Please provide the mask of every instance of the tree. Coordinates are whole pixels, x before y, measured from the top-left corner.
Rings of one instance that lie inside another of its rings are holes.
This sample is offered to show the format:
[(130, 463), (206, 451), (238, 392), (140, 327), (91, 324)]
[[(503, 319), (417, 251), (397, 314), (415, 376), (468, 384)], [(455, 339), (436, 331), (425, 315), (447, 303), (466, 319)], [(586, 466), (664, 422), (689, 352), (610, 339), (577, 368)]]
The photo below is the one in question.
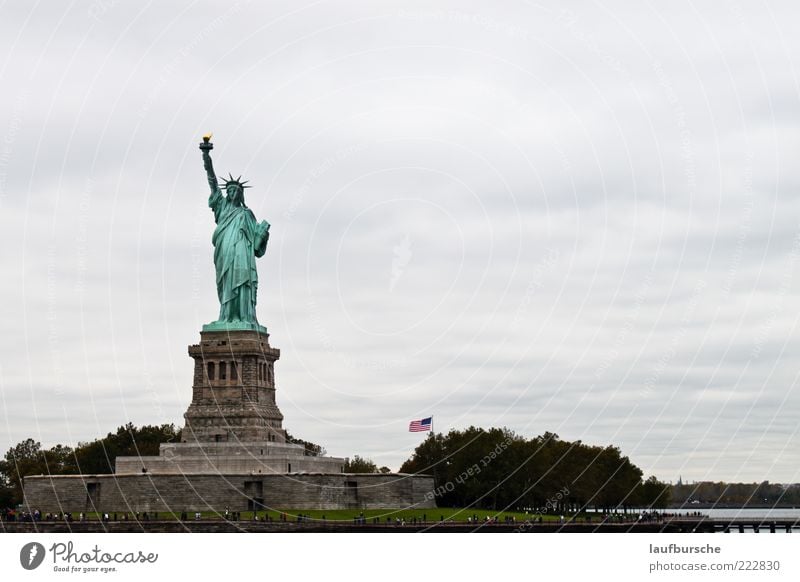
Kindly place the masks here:
[(30, 475), (62, 474), (71, 464), (72, 449), (58, 445), (48, 450), (42, 450), (40, 443), (30, 438), (19, 443), (7, 451), (4, 458), (0, 463), (0, 487), (2, 494), (6, 499), (6, 505), (22, 503), (23, 476)]
[(531, 508), (537, 511), (555, 513), (577, 512), (598, 505), (608, 510), (621, 506), (630, 507), (638, 503), (639, 496), (645, 491), (660, 503), (667, 498), (655, 490), (660, 482), (648, 482), (647, 489), (643, 489), (642, 471), (614, 446), (601, 447), (561, 440), (557, 434), (547, 432), (540, 436), (527, 439), (505, 428), (484, 428), (470, 427), (462, 430), (452, 430), (447, 434), (429, 434), (400, 468), (401, 472), (433, 475), (437, 502), (439, 506), (484, 508), (488, 509)]
[(294, 444), (300, 444), (304, 446), (306, 456), (324, 456), (326, 453), (325, 449), (321, 446), (312, 442), (294, 437), (286, 431), (286, 436), (287, 442)]
[(379, 472), (376, 464), (369, 459), (363, 458), (358, 455), (355, 455), (352, 460), (347, 458), (344, 467), (344, 473), (375, 473)]
[(10, 486), (10, 483), (7, 477), (7, 473), (4, 459), (0, 459), (0, 513), (3, 509), (12, 507), (15, 503), (13, 490)]
[(6, 452), (1, 469), (11, 494), (13, 504), (22, 502), (22, 477), (29, 474), (44, 474), (44, 470), (40, 443), (30, 438), (19, 443)]
[(683, 483), (670, 487), (671, 498), (673, 503), (681, 505), (697, 501), (704, 504), (712, 504), (724, 506), (743, 507), (749, 506), (760, 507), (772, 507), (776, 506), (793, 507), (800, 504), (800, 485), (796, 484), (786, 485), (771, 483), (767, 481), (759, 483), (738, 483), (710, 482), (706, 481), (691, 484)]
[(146, 425), (139, 428), (130, 423), (118, 428), (116, 433), (109, 433), (105, 438), (86, 443), (80, 443), (74, 450), (70, 447), (58, 444), (47, 450), (43, 450), (40, 443), (30, 438), (23, 441), (8, 450), (0, 464), (0, 497), (1, 505), (13, 505), (23, 502), (23, 477), (31, 475), (91, 474), (105, 474), (114, 472), (114, 459), (118, 456), (158, 455), (160, 443), (180, 440), (180, 431), (172, 424), (157, 426)]
[(426, 439), (419, 444), (410, 458), (401, 465), (399, 472), (403, 473), (426, 474), (432, 474), (437, 482), (440, 480), (440, 476), (444, 471), (445, 467), (439, 463), (444, 463), (446, 457), (444, 449), (444, 437), (441, 433), (437, 434), (431, 432)]
[(4, 484), (0, 484), (0, 512), (4, 509), (13, 507), (16, 503), (14, 496), (14, 493), (11, 488)]
[(640, 486), (638, 498), (638, 502), (642, 507), (655, 509), (656, 508), (662, 509), (667, 507), (671, 500), (671, 488), (669, 484), (659, 481), (655, 476), (651, 476)]
[(114, 460), (119, 456), (149, 456), (158, 455), (161, 442), (180, 442), (180, 431), (173, 424), (153, 425), (145, 425), (140, 428), (135, 427), (131, 422), (123, 426), (118, 427), (116, 433), (108, 433), (106, 437), (87, 443), (80, 443), (75, 450), (75, 473), (92, 474), (108, 474), (114, 472)]

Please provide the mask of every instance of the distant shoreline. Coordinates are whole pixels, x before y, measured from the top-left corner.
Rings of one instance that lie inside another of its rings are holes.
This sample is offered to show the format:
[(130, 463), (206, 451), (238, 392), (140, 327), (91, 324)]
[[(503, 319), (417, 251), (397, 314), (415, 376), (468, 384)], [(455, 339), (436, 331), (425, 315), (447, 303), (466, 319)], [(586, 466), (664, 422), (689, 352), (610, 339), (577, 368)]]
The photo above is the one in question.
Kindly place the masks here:
[(735, 510), (742, 509), (753, 509), (776, 510), (781, 509), (790, 510), (799, 509), (794, 505), (782, 505), (760, 504), (751, 504), (744, 506), (733, 504), (707, 503), (698, 503), (696, 504), (685, 504), (681, 505), (673, 504), (669, 505), (666, 509), (657, 511), (673, 511), (677, 510), (686, 511), (691, 511), (705, 509), (731, 509)]

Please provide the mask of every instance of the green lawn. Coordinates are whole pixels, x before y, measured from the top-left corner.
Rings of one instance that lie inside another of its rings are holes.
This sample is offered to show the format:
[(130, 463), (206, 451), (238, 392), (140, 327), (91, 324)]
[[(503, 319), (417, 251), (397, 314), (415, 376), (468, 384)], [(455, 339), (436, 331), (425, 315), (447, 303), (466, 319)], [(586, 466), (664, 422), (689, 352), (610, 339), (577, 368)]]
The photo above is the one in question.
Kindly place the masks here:
[[(258, 519), (263, 521), (267, 515), (274, 521), (280, 521), (283, 513), (287, 521), (297, 522), (299, 514), (310, 520), (324, 520), (328, 522), (343, 522), (352, 523), (355, 518), (363, 515), (368, 523), (372, 523), (374, 518), (378, 518), (381, 523), (386, 523), (388, 519), (395, 523), (397, 519), (412, 522), (415, 518), (419, 521), (424, 520), (428, 523), (440, 521), (465, 522), (472, 516), (477, 516), (478, 521), (484, 521), (488, 517), (492, 518), (496, 516), (499, 522), (504, 522), (507, 517), (514, 517), (518, 523), (522, 523), (527, 519), (534, 517), (523, 512), (499, 511), (465, 508), (434, 508), (432, 509), (395, 509), (373, 510), (311, 510), (293, 509), (261, 511), (257, 512)], [(224, 512), (210, 512), (201, 512), (201, 519), (225, 519)], [(158, 520), (172, 520), (179, 519), (180, 513), (175, 514), (164, 512), (158, 512)], [(242, 511), (239, 520), (252, 520), (254, 515), (252, 511)], [(542, 515), (543, 521), (556, 521), (560, 518), (555, 515)], [(100, 519), (100, 514), (88, 513), (87, 518), (94, 521)], [(187, 512), (187, 520), (195, 520), (195, 512)], [(122, 520), (123, 512), (117, 512), (118, 519)], [(73, 516), (76, 520), (78, 516), (76, 511)], [(155, 517), (151, 513), (150, 520)], [(113, 519), (113, 513), (109, 516)], [(129, 513), (129, 519), (133, 518)], [(538, 514), (534, 518), (538, 520)]]

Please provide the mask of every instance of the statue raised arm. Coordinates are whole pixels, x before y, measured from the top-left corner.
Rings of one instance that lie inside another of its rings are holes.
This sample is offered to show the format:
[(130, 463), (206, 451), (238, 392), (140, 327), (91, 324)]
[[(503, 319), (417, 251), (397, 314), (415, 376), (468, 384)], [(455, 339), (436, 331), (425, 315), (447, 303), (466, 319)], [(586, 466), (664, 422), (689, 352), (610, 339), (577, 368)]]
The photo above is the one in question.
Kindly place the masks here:
[(209, 151), (214, 148), (209, 135), (204, 136), (200, 147), (211, 193), (208, 201), (217, 225), (212, 238), (218, 298), (220, 303), (220, 312), (218, 320), (203, 327), (205, 331), (216, 330), (251, 329), (267, 332), (258, 322), (256, 316), (256, 302), (258, 282), (255, 259), (264, 255), (269, 237), (269, 224), (265, 221), (257, 222), (253, 212), (245, 205), (244, 194), (246, 183), (239, 178), (222, 179), (223, 184), (218, 183)]
[(211, 149), (213, 149), (213, 144), (209, 141), (212, 136), (210, 133), (202, 137), (204, 142), (200, 144), (200, 148), (203, 153), (203, 160), (209, 186), (211, 190), (211, 194), (221, 193), (218, 184), (216, 175), (213, 168), (213, 163), (210, 154)]

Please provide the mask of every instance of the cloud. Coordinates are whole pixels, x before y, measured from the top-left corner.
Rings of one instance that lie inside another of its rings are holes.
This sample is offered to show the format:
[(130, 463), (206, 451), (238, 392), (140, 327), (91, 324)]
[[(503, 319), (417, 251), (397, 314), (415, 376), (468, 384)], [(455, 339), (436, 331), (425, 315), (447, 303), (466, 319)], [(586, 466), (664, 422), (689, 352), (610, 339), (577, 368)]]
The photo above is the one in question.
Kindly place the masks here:
[(126, 422), (181, 422), (190, 397), (192, 363), (185, 350), (217, 312), (210, 241), (213, 223), (196, 143), (205, 131), (215, 131), (215, 167), (252, 180), (246, 203), (272, 225), (270, 247), (260, 263), (259, 316), (283, 354), (277, 368), (278, 400), (291, 433), (321, 443), (334, 455), (364, 454), (396, 469), (419, 440), (403, 432), (409, 419), (434, 413), (437, 428), (504, 425), (531, 436), (549, 430), (590, 443), (617, 443), (636, 463), (663, 478), (797, 481), (795, 346), (798, 339), (797, 190), (794, 46), (790, 2), (760, 10), (597, 7), (552, 10), (523, 3), (489, 9), (483, 3), (269, 4), (143, 6), (98, 2), (44, 13), (22, 5), (4, 6), (0, 27), (0, 206), (3, 268), (0, 379), (4, 405), (0, 446), (34, 435), (46, 444), (93, 439)]

